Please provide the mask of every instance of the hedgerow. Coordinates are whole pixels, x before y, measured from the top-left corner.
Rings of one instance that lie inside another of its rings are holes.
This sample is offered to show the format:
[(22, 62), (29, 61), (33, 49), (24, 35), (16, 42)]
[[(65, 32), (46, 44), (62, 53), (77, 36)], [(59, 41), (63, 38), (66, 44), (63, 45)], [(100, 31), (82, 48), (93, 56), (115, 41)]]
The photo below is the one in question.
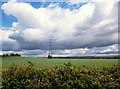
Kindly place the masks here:
[(31, 66), (25, 67), (27, 66), (21, 67), (20, 67), (13, 65), (8, 68), (9, 69), (4, 69), (2, 72), (2, 89), (119, 89), (120, 87), (120, 66), (118, 65), (114, 65), (110, 67), (108, 67), (98, 68), (94, 66), (95, 67), (87, 67), (85, 66), (81, 67), (75, 66), (70, 63), (68, 63), (61, 66), (55, 66), (54, 68), (48, 69), (50, 68), (44, 69), (36, 69)]

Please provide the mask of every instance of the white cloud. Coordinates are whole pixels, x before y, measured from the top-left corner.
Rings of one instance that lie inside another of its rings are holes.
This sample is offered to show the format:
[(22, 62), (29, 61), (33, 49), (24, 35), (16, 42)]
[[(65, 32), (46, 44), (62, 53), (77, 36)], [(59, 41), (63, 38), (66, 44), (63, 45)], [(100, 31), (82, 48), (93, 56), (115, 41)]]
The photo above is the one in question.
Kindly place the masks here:
[(10, 36), (13, 32), (10, 30), (4, 30), (4, 28), (1, 28), (0, 31), (0, 41), (14, 41), (11, 39), (9, 39), (9, 34)]
[[(73, 53), (74, 55), (75, 50), (67, 50), (70, 49), (74, 49), (79, 48), (77, 49), (78, 51), (76, 52), (83, 54), (88, 52), (90, 48), (106, 46), (117, 44), (117, 36), (118, 38), (117, 29), (117, 7), (115, 1), (110, 1), (109, 3), (107, 2), (87, 2), (89, 3), (83, 5), (78, 9), (73, 10), (67, 9), (62, 8), (55, 4), (50, 4), (48, 7), (44, 8), (39, 8), (37, 9), (32, 7), (30, 4), (26, 3), (9, 2), (2, 5), (3, 10), (7, 15), (11, 15), (17, 18), (18, 22), (14, 22), (12, 25), (12, 29), (16, 29), (14, 33), (10, 34), (9, 33), (10, 38), (16, 40), (19, 45), (20, 49), (21, 47), (25, 49), (28, 46), (32, 46), (26, 43), (30, 42), (35, 44), (35, 48), (37, 48), (36, 45), (40, 45), (42, 47), (37, 49), (43, 48), (43, 43), (47, 43), (50, 38), (54, 39), (54, 49), (64, 49), (66, 50), (62, 53)], [(96, 50), (92, 50), (89, 52), (93, 52)], [(20, 42), (24, 42), (24, 46), (22, 43)], [(105, 52), (104, 49), (103, 52)], [(58, 47), (61, 46), (60, 48)], [(86, 48), (84, 49), (81, 48)]]
[(26, 41), (37, 41), (45, 39), (44, 38), (43, 32), (39, 29), (26, 29), (23, 31), (23, 35), (22, 36), (25, 40)]
[[(71, 2), (75, 4), (79, 2), (108, 2), (109, 4), (110, 0), (69, 0), (67, 1)], [(120, 0), (111, 0), (117, 2)]]
[(17, 45), (15, 40), (9, 38), (10, 35), (14, 33), (13, 32), (11, 29), (7, 29), (2, 27), (1, 29), (0, 27), (0, 46), (1, 46), (0, 50), (13, 50)]
[(19, 23), (18, 22), (14, 22), (13, 21), (12, 26), (16, 31), (19, 25)]

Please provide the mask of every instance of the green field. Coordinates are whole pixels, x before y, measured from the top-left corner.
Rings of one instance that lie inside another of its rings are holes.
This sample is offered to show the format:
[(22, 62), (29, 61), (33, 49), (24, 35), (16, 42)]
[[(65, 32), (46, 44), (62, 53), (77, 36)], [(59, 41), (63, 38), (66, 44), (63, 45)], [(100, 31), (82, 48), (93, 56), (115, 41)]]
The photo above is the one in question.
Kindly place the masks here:
[(2, 58), (2, 65), (3, 69), (8, 67), (13, 64), (20, 66), (26, 65), (25, 66), (29, 65), (28, 62), (29, 61), (33, 63), (34, 65), (34, 67), (39, 68), (37, 67), (42, 68), (46, 68), (50, 67), (50, 68), (56, 65), (61, 65), (65, 63), (68, 63), (69, 61), (74, 65), (81, 66), (85, 65), (87, 66), (91, 66), (95, 65), (99, 67), (106, 66), (110, 66), (116, 64), (118, 64), (118, 59), (51, 59), (43, 58), (29, 57), (6, 57)]

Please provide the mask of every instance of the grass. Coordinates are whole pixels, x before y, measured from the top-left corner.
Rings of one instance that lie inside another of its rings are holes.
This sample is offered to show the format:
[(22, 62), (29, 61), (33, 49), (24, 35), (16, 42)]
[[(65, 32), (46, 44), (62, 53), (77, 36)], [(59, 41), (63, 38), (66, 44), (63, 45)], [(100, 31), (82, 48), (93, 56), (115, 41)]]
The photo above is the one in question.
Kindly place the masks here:
[(106, 66), (110, 66), (116, 64), (118, 64), (118, 59), (52, 59), (42, 58), (28, 57), (5, 57), (3, 58), (2, 59), (2, 67), (3, 69), (8, 67), (13, 64), (20, 66), (26, 65), (25, 66), (29, 65), (28, 64), (28, 60), (29, 61), (33, 63), (35, 68), (47, 68), (51, 67), (50, 68), (56, 65), (60, 65), (64, 63), (68, 63), (69, 61), (73, 64), (79, 66), (84, 66), (82, 65), (90, 66), (97, 65), (95, 66), (101, 67)]

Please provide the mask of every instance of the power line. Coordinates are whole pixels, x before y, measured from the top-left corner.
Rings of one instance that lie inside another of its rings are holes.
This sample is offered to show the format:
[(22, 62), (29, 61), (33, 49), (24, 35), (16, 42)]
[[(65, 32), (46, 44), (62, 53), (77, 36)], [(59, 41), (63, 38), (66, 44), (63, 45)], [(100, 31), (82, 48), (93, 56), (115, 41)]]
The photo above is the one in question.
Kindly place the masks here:
[(52, 40), (51, 37), (47, 43), (48, 43), (48, 52), (49, 50), (48, 55), (52, 55)]
[(54, 31), (53, 31), (49, 34), (49, 38), (47, 43), (48, 45), (48, 58), (49, 56), (52, 57), (53, 44), (53, 40), (55, 40), (54, 37), (55, 33), (54, 35)]

